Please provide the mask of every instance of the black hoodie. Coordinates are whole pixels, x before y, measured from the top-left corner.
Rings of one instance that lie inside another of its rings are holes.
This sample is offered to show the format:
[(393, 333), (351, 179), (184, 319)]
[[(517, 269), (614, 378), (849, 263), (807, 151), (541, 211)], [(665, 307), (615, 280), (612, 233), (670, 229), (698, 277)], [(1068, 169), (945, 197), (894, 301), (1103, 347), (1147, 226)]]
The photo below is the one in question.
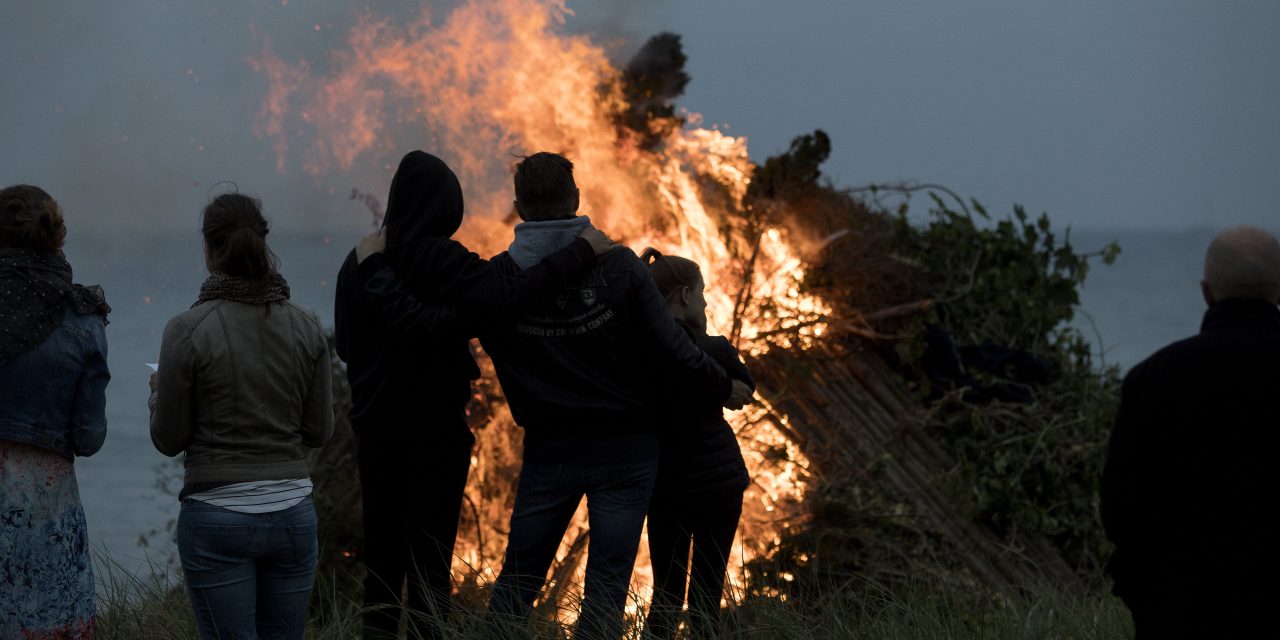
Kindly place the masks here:
[[(695, 502), (707, 495), (746, 490), (750, 480), (735, 433), (725, 419), (720, 400), (697, 392), (696, 388), (681, 383), (678, 371), (655, 369), (651, 375), (658, 384), (657, 422), (661, 450), (659, 470), (654, 497)], [(687, 325), (677, 321), (699, 348), (724, 369), (729, 376), (755, 389), (755, 383), (737, 351), (724, 336), (699, 335)]]
[[(350, 252), (338, 275), (335, 315), (337, 355), (345, 361), (352, 393), (351, 422), (360, 436), (403, 437), (402, 424), (449, 423), (439, 437), (463, 440), (472, 439), (463, 415), (470, 396), (470, 381), (480, 377), (468, 343), (476, 320), (490, 314), (505, 314), (525, 303), (527, 296), (559, 288), (595, 264), (595, 256), (586, 240), (577, 240), (516, 280), (500, 278), (489, 264), (449, 237), (462, 225), (463, 195), (456, 176), (441, 159), (418, 150), (403, 157), (392, 181), (385, 220), (387, 249), (358, 264), (354, 251)], [(366, 284), (397, 285), (396, 274), (402, 277), (404, 287), (433, 310), (429, 323), (421, 317), (412, 325), (390, 318), (370, 304), (365, 293)]]

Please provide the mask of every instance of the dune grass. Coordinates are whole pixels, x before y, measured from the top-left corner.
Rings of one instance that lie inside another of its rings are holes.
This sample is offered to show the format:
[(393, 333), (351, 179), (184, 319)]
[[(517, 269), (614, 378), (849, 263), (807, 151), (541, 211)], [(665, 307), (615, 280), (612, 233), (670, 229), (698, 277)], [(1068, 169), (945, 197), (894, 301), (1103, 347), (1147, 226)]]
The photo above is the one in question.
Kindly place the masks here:
[[(920, 583), (892, 590), (865, 585), (856, 590), (834, 590), (806, 599), (753, 596), (724, 609), (723, 640), (752, 639), (927, 640), (1013, 640), (1030, 639), (1117, 640), (1133, 637), (1128, 612), (1116, 598), (1094, 594), (1077, 594), (1044, 587), (1013, 599)], [(113, 571), (105, 579), (99, 606), (97, 637), (105, 640), (147, 638), (184, 640), (198, 637), (183, 586), (158, 574), (143, 579)], [(330, 576), (318, 580), (306, 637), (315, 640), (359, 638), (360, 608), (352, 586)], [(445, 630), (445, 638), (465, 640), (495, 637), (494, 628), (486, 625), (480, 605), (485, 593), (459, 594), (459, 605)], [(506, 625), (498, 635), (510, 638), (568, 638), (569, 630), (545, 614), (523, 623)], [(643, 639), (641, 615), (628, 615), (623, 639)]]

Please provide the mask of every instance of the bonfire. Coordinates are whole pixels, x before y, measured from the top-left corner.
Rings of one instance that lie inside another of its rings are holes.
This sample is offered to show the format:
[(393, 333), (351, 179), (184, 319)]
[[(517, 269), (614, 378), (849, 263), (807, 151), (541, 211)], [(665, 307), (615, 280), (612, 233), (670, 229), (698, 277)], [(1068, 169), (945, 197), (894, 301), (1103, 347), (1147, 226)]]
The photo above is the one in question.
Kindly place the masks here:
[[(413, 19), (394, 22), (365, 13), (326, 60), (291, 60), (273, 50), (268, 36), (250, 62), (269, 83), (256, 131), (273, 142), (280, 171), (303, 170), (326, 182), (358, 166), (391, 166), (404, 151), (420, 147), (443, 158), (459, 174), (468, 204), (467, 217), (456, 238), (483, 256), (501, 252), (513, 234), (511, 168), (520, 156), (543, 150), (563, 153), (575, 162), (583, 212), (616, 240), (638, 251), (649, 246), (699, 262), (707, 282), (709, 332), (728, 336), (761, 374), (755, 405), (729, 415), (752, 477), (732, 557), (726, 599), (741, 598), (745, 589), (793, 579), (785, 570), (763, 579), (753, 574), (807, 515), (806, 498), (819, 466), (828, 479), (844, 474), (884, 484), (917, 522), (961, 552), (964, 580), (987, 585), (1019, 584), (1044, 575), (1071, 575), (1052, 550), (1039, 543), (1013, 550), (980, 526), (956, 518), (947, 496), (931, 484), (932, 474), (953, 465), (946, 453), (919, 432), (915, 404), (897, 376), (865, 343), (884, 345), (895, 319), (927, 311), (931, 301), (911, 299), (915, 290), (892, 277), (905, 267), (868, 262), (886, 230), (857, 227), (845, 213), (855, 206), (846, 193), (836, 206), (796, 207), (774, 191), (794, 173), (817, 170), (803, 161), (806, 153), (824, 160), (830, 144), (821, 133), (799, 139), (792, 150), (794, 163), (759, 168), (749, 159), (746, 139), (703, 124), (701, 115), (676, 112), (673, 102), (688, 81), (677, 35), (659, 34), (623, 65), (587, 35), (567, 35), (561, 27), (571, 15), (562, 0), (470, 0), (439, 17), (426, 8)], [(506, 408), (492, 367), (476, 345), (483, 372), (468, 412), (477, 440), (453, 565), (461, 594), (491, 583), (499, 573), (520, 462), (521, 433)], [(588, 532), (584, 507), (576, 514), (539, 607), (565, 620), (577, 596)], [(331, 526), (329, 543), (341, 566), (357, 567), (358, 528)], [(634, 577), (632, 611), (644, 607), (652, 590), (644, 543)], [(348, 508), (359, 501), (318, 479), (317, 499)], [(863, 313), (848, 303), (859, 296), (850, 287), (866, 287), (879, 305)], [(345, 443), (340, 437), (324, 454), (333, 467), (342, 467)], [(352, 196), (378, 216), (377, 197), (354, 190)], [(832, 251), (858, 258), (833, 266)], [(825, 265), (820, 284), (812, 276), (818, 263)], [(785, 588), (764, 594), (786, 599)]]

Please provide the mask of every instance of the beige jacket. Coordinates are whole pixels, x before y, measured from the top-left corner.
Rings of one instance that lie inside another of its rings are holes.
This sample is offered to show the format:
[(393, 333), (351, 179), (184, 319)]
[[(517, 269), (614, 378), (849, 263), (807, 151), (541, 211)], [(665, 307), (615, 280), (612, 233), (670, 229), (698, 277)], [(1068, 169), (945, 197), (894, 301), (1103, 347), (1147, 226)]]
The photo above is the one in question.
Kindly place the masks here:
[(157, 391), (152, 395), (150, 433), (156, 449), (171, 457), (185, 451), (186, 483), (224, 483), (309, 477), (305, 448), (322, 446), (332, 434), (333, 422), (330, 357), (324, 335), (316, 315), (290, 302), (255, 305), (214, 299), (174, 317), (165, 328), (161, 348)]

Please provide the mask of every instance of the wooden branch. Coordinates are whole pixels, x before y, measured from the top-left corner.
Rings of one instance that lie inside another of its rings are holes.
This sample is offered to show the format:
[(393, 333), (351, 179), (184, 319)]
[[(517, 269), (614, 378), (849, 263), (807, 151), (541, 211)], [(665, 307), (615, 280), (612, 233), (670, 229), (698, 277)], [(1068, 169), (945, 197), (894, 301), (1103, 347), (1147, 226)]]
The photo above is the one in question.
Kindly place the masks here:
[(549, 586), (535, 608), (541, 608), (549, 604), (557, 612), (586, 549), (589, 541), (589, 531), (581, 531), (571, 545), (563, 561), (557, 564), (552, 571)]
[(470, 495), (464, 492), (464, 499), (469, 506), (475, 521), (475, 525), (477, 540), (477, 548), (479, 555), (479, 567), (483, 567), (487, 565), (487, 560), (485, 556), (485, 549), (482, 522), (479, 510), (477, 506)]
[(758, 332), (755, 337), (757, 339), (770, 337), (776, 335), (794, 333), (803, 328), (825, 323), (829, 320), (824, 316), (815, 318), (786, 327)]
[(743, 283), (736, 300), (732, 317), (732, 327), (729, 338), (731, 343), (735, 345), (739, 344), (740, 334), (742, 327), (742, 316), (750, 299), (750, 290), (754, 280), (755, 265), (762, 247), (763, 231), (758, 231), (755, 235), (754, 245), (751, 256), (744, 268)]
[(897, 193), (908, 197), (919, 191), (940, 191), (949, 196), (957, 203), (967, 216), (972, 215), (965, 201), (955, 192), (946, 186), (934, 183), (917, 183), (904, 181), (897, 183), (875, 183), (863, 186), (844, 189), (840, 190), (841, 193), (848, 194), (869, 192), (874, 195), (883, 192)]
[(934, 300), (930, 299), (924, 299), (914, 302), (901, 304), (882, 309), (865, 316), (865, 319), (870, 322), (877, 322), (926, 312), (934, 306)]

